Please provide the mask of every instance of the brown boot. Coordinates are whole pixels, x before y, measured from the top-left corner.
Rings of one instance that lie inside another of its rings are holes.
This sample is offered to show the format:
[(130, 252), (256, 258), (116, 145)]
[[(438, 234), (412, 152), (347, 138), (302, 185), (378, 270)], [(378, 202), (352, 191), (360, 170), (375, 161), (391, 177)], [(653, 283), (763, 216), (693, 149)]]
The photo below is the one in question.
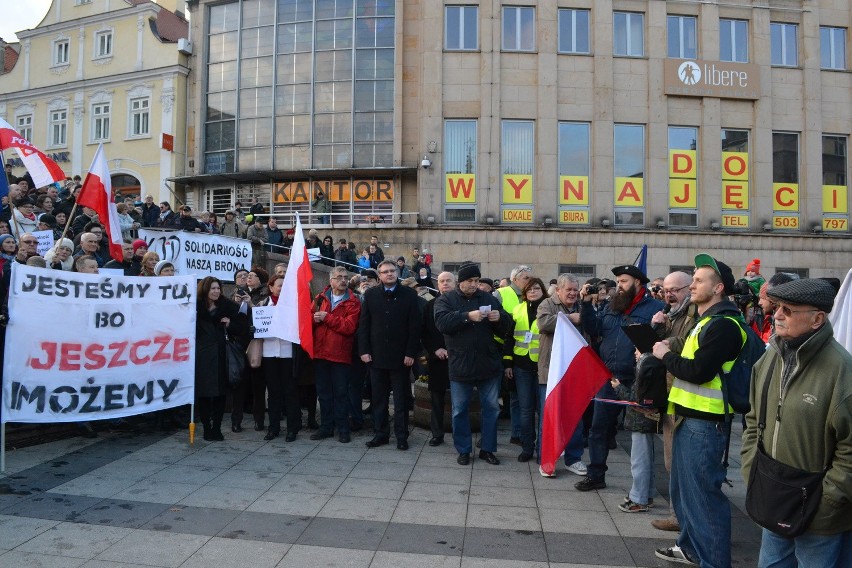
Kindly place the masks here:
[(680, 528), (678, 520), (674, 517), (669, 517), (669, 518), (653, 520), (651, 523), (654, 528), (665, 531), (679, 532)]

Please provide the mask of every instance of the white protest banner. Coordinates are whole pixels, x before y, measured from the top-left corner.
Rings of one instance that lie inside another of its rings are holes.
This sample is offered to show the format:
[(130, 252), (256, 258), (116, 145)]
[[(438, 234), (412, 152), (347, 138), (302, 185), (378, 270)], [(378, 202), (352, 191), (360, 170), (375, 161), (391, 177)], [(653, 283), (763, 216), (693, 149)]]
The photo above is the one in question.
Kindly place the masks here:
[(30, 233), (38, 239), (37, 252), (38, 256), (42, 256), (54, 246), (54, 236), (52, 230), (46, 230), (42, 231), (35, 231)]
[(149, 251), (157, 252), (161, 260), (167, 260), (173, 264), (177, 275), (195, 275), (198, 280), (208, 276), (214, 276), (223, 281), (231, 282), (236, 271), (240, 269), (250, 270), (252, 254), (251, 243), (244, 239), (215, 235), (182, 231), (139, 229), (139, 237), (147, 242)]
[[(2, 398), (2, 422), (69, 422), (119, 418), (192, 403), (194, 398), (196, 297), (196, 280), (190, 276), (160, 277), (118, 277), (50, 270), (13, 263), (9, 295)], [(32, 316), (39, 313), (61, 314), (61, 325), (44, 325), (43, 319)]]
[(255, 329), (253, 336), (255, 338), (261, 338), (274, 337), (274, 335), (270, 333), (270, 326), (273, 316), (273, 306), (257, 306), (251, 308), (252, 314), (252, 324)]

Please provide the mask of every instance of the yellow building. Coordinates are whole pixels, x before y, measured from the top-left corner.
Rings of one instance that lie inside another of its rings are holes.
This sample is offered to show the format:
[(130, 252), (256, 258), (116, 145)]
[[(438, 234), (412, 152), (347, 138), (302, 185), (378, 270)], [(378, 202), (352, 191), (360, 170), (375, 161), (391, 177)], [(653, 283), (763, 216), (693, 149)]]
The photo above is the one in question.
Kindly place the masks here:
[[(185, 131), (187, 55), (192, 49), (188, 39), (188, 23), (174, 0), (54, 0), (44, 20), (33, 29), (18, 32), (18, 57), (13, 67), (0, 76), (0, 113), (21, 135), (50, 156), (71, 176), (79, 174), (84, 177), (99, 143), (103, 142), (115, 190), (129, 195), (153, 194), (156, 200), (171, 200), (171, 190), (163, 180), (183, 171), (186, 149)], [(13, 173), (20, 177), (25, 171), (16, 154), (3, 156), (14, 165)]]

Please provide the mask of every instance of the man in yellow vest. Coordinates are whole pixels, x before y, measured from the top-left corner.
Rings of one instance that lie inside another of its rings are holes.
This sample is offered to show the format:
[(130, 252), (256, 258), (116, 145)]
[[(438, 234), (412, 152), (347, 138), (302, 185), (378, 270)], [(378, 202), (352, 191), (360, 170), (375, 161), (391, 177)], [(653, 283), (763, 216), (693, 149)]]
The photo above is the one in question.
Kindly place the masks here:
[[(492, 293), (499, 300), (503, 308), (507, 313), (512, 314), (514, 309), (522, 302), (522, 291), (534, 274), (532, 268), (526, 265), (519, 265), (510, 272), (510, 285), (499, 288)], [(510, 442), (517, 445), (521, 445), (521, 431), (520, 408), (516, 390), (509, 390), (509, 405), (511, 424), (511, 435)], [(505, 393), (501, 388), (501, 395), (505, 405), (506, 397)], [(504, 343), (504, 338), (496, 338), (499, 343)]]
[(729, 502), (721, 488), (727, 474), (723, 461), (730, 425), (724, 405), (720, 372), (731, 369), (745, 342), (745, 333), (739, 323), (741, 315), (736, 305), (726, 297), (732, 293), (735, 282), (731, 268), (705, 253), (695, 256), (695, 270), (690, 288), (690, 301), (698, 307), (698, 322), (686, 339), (680, 356), (669, 350), (668, 340), (654, 344), (653, 353), (675, 378), (669, 396), (669, 414), (675, 414), (675, 429), (673, 443), (670, 488), (671, 497), (681, 530), (675, 546), (656, 550), (656, 556), (669, 561), (706, 568), (729, 568), (731, 564), (731, 523)]

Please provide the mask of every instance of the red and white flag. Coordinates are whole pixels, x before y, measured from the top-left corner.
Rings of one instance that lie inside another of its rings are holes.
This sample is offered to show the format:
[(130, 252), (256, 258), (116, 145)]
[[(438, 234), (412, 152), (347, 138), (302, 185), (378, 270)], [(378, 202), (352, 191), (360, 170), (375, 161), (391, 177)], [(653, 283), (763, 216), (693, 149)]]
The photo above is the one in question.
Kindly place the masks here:
[(0, 117), (0, 151), (14, 148), (23, 162), (37, 188), (43, 187), (65, 179), (65, 173), (56, 163), (25, 139), (7, 122)]
[(584, 412), (592, 398), (612, 375), (605, 365), (564, 313), (558, 313), (557, 321), (548, 375), (548, 381), (543, 413), (541, 451), (541, 469), (546, 473), (552, 474), (555, 470), (555, 464), (574, 432)]
[(294, 240), (290, 253), (290, 257), (278, 302), (274, 307), (270, 331), (275, 336), (301, 345), (302, 349), (313, 359), (313, 348), (312, 299), (310, 285), (312, 278), (312, 271), (309, 260), (299, 215), (296, 213), (296, 220)]
[(105, 228), (109, 242), (110, 256), (119, 262), (123, 261), (122, 246), (122, 235), (119, 223), (116, 205), (114, 201), (110, 175), (102, 144), (99, 144), (89, 171), (86, 176), (79, 194), (76, 199), (77, 205), (92, 208), (98, 215), (100, 222)]

